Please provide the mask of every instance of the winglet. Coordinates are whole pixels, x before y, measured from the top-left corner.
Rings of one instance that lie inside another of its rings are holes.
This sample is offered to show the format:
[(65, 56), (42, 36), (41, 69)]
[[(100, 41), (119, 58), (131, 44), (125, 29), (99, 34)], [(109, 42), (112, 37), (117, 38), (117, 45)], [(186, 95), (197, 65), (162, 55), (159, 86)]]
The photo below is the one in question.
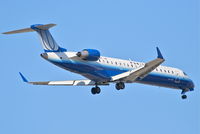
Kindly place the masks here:
[(157, 57), (157, 58), (164, 59), (158, 47), (156, 47), (158, 56)]
[(19, 72), (20, 75), (23, 81), (24, 82), (28, 82), (28, 80), (23, 76), (21, 72)]

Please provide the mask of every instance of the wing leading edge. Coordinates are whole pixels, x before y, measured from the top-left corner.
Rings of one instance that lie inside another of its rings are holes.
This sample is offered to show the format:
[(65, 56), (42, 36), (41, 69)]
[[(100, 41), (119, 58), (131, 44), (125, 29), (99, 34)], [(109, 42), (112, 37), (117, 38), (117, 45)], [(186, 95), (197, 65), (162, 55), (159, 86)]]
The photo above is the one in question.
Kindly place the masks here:
[(112, 77), (112, 81), (118, 81), (133, 82), (137, 80), (137, 79), (141, 79), (148, 75), (151, 72), (161, 64), (165, 61), (165, 60), (162, 55), (158, 47), (156, 48), (157, 50), (157, 55), (158, 55), (156, 59), (146, 63), (144, 66), (137, 68), (133, 70), (128, 71), (118, 75)]

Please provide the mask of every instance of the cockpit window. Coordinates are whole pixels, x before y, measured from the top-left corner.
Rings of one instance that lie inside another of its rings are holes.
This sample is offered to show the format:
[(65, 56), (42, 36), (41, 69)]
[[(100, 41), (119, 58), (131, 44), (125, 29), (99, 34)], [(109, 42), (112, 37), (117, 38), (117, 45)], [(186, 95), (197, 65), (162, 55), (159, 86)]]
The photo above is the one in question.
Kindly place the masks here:
[(184, 72), (183, 72), (186, 77), (188, 75)]

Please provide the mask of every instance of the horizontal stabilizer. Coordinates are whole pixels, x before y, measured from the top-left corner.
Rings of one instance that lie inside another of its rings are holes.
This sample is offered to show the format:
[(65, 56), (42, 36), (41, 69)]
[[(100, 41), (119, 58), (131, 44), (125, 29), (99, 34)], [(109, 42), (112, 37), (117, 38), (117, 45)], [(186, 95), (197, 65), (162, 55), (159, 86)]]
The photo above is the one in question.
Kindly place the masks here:
[(12, 31), (2, 33), (4, 34), (13, 34), (20, 33), (29, 32), (33, 32), (34, 30), (30, 28), (25, 28), (23, 29), (16, 30)]
[(2, 34), (12, 34), (21, 33), (28, 32), (32, 32), (34, 31), (38, 33), (42, 44), (42, 46), (45, 52), (66, 52), (67, 50), (59, 46), (54, 39), (49, 30), (52, 27), (56, 25), (57, 24), (44, 24), (46, 25), (40, 24), (35, 24), (33, 25), (32, 25), (28, 28), (21, 29), (12, 31), (5, 32)]
[(35, 31), (36, 29), (43, 30), (47, 30), (52, 27), (56, 25), (57, 24), (45, 24), (47, 25), (35, 24), (37, 25), (32, 25), (31, 28), (26, 28), (12, 31), (2, 33), (5, 34), (14, 34), (18, 33), (31, 32)]
[(56, 26), (56, 24), (48, 24), (44, 25), (38, 24), (34, 24), (36, 25), (32, 25), (31, 28), (34, 29), (44, 30), (48, 30), (50, 28), (54, 26)]

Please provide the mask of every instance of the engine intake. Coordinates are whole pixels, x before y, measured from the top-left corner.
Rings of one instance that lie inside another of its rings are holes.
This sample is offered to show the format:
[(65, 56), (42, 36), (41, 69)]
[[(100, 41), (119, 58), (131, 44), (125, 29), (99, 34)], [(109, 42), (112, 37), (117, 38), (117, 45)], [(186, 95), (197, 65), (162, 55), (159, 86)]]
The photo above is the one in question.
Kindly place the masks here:
[(77, 56), (84, 60), (93, 61), (97, 61), (100, 57), (100, 52), (98, 50), (92, 49), (85, 49), (81, 51), (76, 54)]

